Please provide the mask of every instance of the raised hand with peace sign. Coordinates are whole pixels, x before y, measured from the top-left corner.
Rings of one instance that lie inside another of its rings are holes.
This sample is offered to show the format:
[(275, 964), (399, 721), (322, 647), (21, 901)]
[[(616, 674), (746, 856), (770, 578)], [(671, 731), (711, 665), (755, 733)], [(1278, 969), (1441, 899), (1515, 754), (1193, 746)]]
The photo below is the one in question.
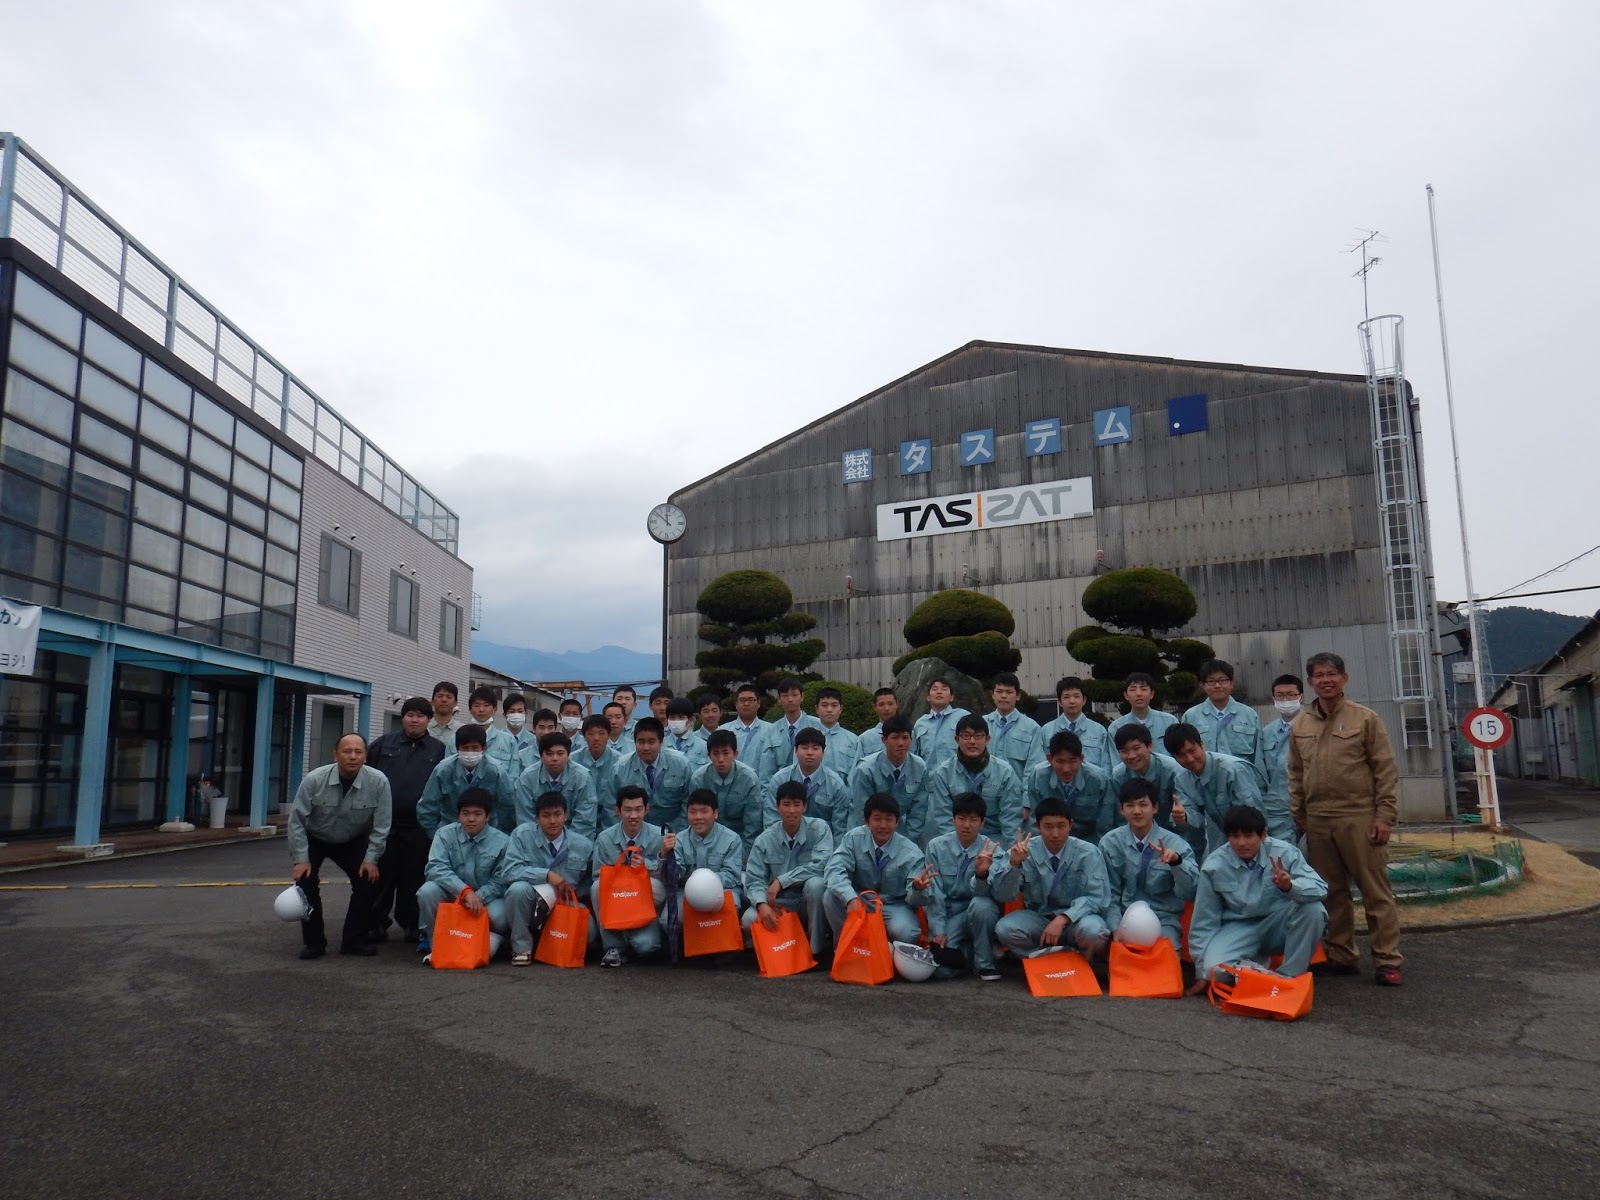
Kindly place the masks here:
[(1181, 860), (1181, 854), (1165, 846), (1164, 839), (1158, 839), (1155, 844), (1158, 858), (1163, 863), (1169, 866), (1178, 864)]
[(1271, 860), (1273, 871), (1271, 878), (1274, 885), (1278, 887), (1282, 892), (1288, 893), (1292, 886), (1292, 878), (1290, 874), (1285, 868), (1280, 857), (1273, 857)]
[(1009, 860), (1012, 867), (1020, 868), (1026, 860), (1030, 849), (1031, 835), (1019, 829), (1016, 842), (1009, 851)]

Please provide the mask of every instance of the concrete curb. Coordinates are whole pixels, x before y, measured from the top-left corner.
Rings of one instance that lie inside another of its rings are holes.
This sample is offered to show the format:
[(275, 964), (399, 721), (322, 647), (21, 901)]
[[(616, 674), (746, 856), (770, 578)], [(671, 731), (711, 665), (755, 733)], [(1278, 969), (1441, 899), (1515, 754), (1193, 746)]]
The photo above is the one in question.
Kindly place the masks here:
[[(1589, 904), (1540, 912), (1512, 914), (1498, 917), (1476, 918), (1407, 927), (1402, 925), (1402, 936), (1411, 934), (1461, 931), (1500, 926), (1534, 923), (1589, 914), (1600, 910), (1600, 900)], [(1362, 934), (1368, 933), (1364, 928)]]
[(210, 839), (200, 842), (113, 853), (108, 856), (90, 857), (77, 856), (44, 862), (20, 864), (0, 867), (0, 875), (5, 875), (89, 864), (103, 864), (125, 859), (203, 850), (216, 847), (275, 841), (283, 836), (281, 832), (270, 835), (258, 834), (220, 839)]

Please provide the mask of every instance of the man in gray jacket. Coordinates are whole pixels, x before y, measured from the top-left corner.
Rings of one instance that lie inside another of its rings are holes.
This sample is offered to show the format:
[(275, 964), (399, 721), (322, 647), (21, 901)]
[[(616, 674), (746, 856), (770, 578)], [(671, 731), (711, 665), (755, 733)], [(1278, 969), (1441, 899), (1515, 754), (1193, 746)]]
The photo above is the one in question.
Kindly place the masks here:
[(390, 783), (382, 773), (366, 765), (366, 744), (359, 733), (347, 733), (338, 741), (334, 763), (311, 770), (298, 787), (289, 817), (288, 840), (293, 862), (293, 880), (304, 890), (312, 912), (302, 923), (303, 942), (302, 959), (320, 958), (327, 946), (317, 877), (324, 859), (331, 859), (351, 878), (351, 899), (342, 930), (341, 954), (371, 956), (377, 952), (365, 936), (379, 877), (378, 863), (384, 851), (393, 815)]

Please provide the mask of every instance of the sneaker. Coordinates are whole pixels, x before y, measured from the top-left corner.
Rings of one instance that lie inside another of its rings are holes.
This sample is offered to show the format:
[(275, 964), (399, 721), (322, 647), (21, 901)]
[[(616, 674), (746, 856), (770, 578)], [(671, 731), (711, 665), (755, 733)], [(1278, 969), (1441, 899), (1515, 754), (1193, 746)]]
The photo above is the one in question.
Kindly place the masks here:
[(1374, 981), (1378, 986), (1397, 987), (1402, 986), (1401, 970), (1396, 966), (1382, 966), (1375, 969)]
[(425, 932), (421, 932), (417, 939), (417, 953), (424, 955), (428, 955), (431, 951), (431, 937)]
[(302, 960), (313, 960), (322, 957), (326, 952), (326, 946), (320, 946), (306, 945), (300, 952), (298, 957)]
[(984, 982), (996, 982), (1002, 979), (1001, 973), (993, 966), (978, 968), (977, 973), (978, 978)]
[(601, 967), (612, 968), (620, 967), (623, 963), (623, 956), (621, 950), (616, 948), (612, 948), (605, 951), (600, 963)]
[(425, 966), (431, 966), (431, 952), (427, 952), (422, 955), (420, 962)]
[(530, 966), (533, 960), (533, 953), (529, 951), (513, 953), (510, 961), (513, 966)]

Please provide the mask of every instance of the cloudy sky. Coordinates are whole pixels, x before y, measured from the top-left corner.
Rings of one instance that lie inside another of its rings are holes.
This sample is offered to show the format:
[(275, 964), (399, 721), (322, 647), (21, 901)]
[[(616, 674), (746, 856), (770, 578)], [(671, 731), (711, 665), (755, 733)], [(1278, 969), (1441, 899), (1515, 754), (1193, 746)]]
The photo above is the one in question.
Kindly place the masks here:
[[(554, 650), (659, 646), (659, 551), (643, 531), (650, 502), (973, 338), (1337, 371), (1357, 371), (1361, 293), (1347, 249), (1362, 228), (1383, 231), (1372, 309), (1406, 315), (1410, 376), (1422, 396), (1441, 598), (1463, 597), (1423, 184), (1437, 188), (1467, 505), (1479, 593), (1499, 592), (1590, 547), (1597, 422), (1578, 360), (1599, 317), (1600, 118), (1591, 59), (1600, 13), (1591, 3), (1188, 4), (499, 2), (120, 0), (28, 4), (6, 3), (0, 124), (13, 130), (457, 511), (492, 639)], [(1600, 583), (1600, 554), (1539, 585)], [(1534, 602), (1590, 613), (1600, 592)]]

